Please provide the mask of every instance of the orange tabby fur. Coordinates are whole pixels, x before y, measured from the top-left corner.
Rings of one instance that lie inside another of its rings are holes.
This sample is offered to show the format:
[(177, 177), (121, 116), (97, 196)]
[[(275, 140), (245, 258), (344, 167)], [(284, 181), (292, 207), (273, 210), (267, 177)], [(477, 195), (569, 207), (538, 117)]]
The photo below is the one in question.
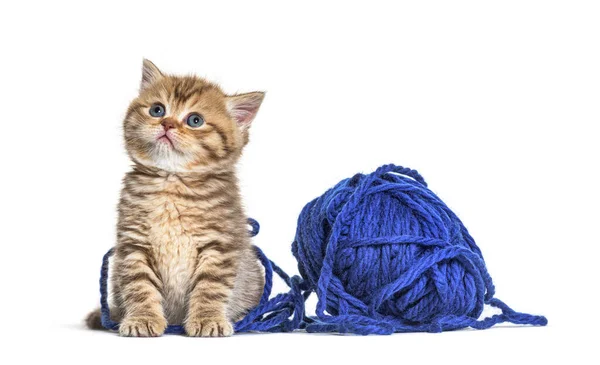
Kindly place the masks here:
[[(117, 242), (112, 279), (113, 293), (112, 318), (121, 322), (119, 333), (124, 336), (157, 336), (162, 334), (168, 324), (182, 324), (189, 336), (230, 336), (233, 332), (232, 324), (258, 303), (264, 284), (262, 269), (251, 246), (235, 173), (235, 164), (248, 140), (248, 129), (265, 95), (259, 92), (230, 96), (224, 94), (218, 86), (198, 77), (191, 76), (181, 77), (165, 75), (150, 61), (144, 60), (143, 75), (140, 94), (130, 105), (124, 121), (124, 130), (127, 152), (134, 163), (133, 170), (126, 175), (120, 201)], [(186, 119), (193, 112), (202, 116), (204, 123), (196, 129), (186, 125)], [(165, 110), (164, 116), (154, 117), (148, 111), (155, 103), (161, 103)], [(99, 327), (99, 312), (95, 310), (88, 318), (89, 327)]]

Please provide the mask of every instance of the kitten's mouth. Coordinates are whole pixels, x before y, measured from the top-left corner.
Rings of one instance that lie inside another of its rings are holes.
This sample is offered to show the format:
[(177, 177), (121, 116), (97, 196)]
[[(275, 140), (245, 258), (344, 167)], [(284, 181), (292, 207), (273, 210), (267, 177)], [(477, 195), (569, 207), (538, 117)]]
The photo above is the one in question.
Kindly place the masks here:
[(174, 145), (172, 141), (166, 133), (165, 133), (156, 140), (159, 142), (165, 143), (167, 144), (174, 148)]

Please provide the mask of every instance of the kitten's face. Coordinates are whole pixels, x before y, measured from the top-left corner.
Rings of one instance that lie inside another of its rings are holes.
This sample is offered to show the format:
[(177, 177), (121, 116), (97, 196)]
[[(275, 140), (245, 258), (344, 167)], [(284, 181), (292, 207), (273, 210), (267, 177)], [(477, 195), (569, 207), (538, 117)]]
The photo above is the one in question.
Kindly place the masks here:
[(230, 96), (225, 95), (218, 86), (200, 78), (192, 76), (180, 77), (165, 75), (149, 61), (145, 60), (140, 94), (130, 105), (124, 123), (124, 132), (127, 151), (132, 159), (139, 164), (172, 172), (199, 172), (226, 167), (234, 163), (239, 157), (243, 148), (248, 141), (248, 129), (258, 110), (265, 94), (259, 92)]

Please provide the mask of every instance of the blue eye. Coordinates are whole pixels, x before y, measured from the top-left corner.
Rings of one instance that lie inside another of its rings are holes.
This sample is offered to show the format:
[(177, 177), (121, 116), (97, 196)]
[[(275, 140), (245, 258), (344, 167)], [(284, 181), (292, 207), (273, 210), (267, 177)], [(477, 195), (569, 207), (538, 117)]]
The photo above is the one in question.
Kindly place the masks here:
[(188, 116), (186, 121), (187, 125), (193, 128), (197, 128), (203, 125), (204, 123), (204, 119), (200, 115), (196, 113), (193, 113)]
[(149, 113), (152, 117), (161, 117), (165, 115), (165, 108), (162, 104), (158, 103), (154, 103), (150, 108)]

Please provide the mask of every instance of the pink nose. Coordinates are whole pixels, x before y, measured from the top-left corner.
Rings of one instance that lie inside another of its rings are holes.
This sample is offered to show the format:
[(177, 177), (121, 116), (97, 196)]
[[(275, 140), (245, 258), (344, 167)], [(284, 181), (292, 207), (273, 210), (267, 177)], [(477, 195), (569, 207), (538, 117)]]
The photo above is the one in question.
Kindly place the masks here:
[(167, 131), (170, 129), (175, 128), (175, 121), (171, 119), (165, 118), (161, 123), (161, 124), (166, 132)]

